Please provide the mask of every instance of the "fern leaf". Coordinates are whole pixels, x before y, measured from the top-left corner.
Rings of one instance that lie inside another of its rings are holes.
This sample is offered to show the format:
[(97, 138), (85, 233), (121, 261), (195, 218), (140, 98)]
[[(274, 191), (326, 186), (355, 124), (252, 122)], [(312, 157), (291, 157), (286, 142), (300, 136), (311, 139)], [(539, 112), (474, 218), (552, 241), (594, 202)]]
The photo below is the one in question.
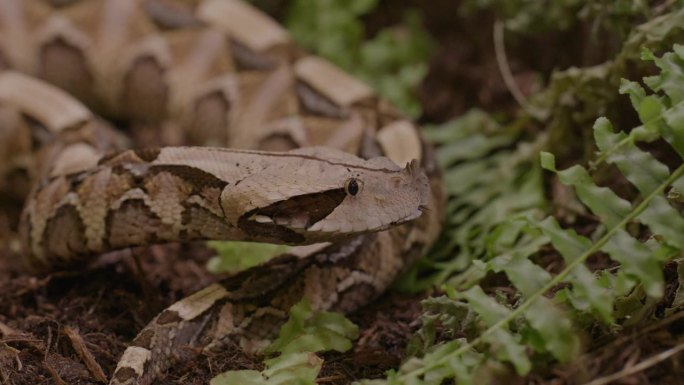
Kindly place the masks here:
[[(627, 136), (623, 133), (614, 133), (612, 126), (607, 119), (600, 118), (594, 126), (595, 137), (599, 150), (611, 153), (606, 158), (607, 162), (616, 164), (625, 177), (636, 186), (642, 195), (648, 195), (662, 185), (669, 175), (668, 168), (648, 153), (641, 150), (631, 141), (623, 142)], [(681, 236), (684, 232), (684, 218), (661, 196), (654, 196), (651, 203), (637, 219), (650, 227), (654, 234), (662, 236), (668, 244), (678, 248), (684, 248), (684, 241)]]
[(217, 256), (208, 261), (207, 268), (214, 273), (236, 273), (265, 262), (275, 256), (287, 252), (288, 248), (287, 246), (271, 244), (247, 242), (227, 241), (210, 241), (206, 244), (217, 252)]
[(323, 360), (312, 353), (297, 353), (284, 355), (266, 361), (267, 369), (262, 372), (251, 370), (229, 371), (223, 373), (215, 377), (210, 381), (210, 385), (290, 385), (294, 384), (301, 385), (315, 385), (317, 376), (322, 366)]
[[(522, 346), (526, 345), (541, 353), (551, 353), (558, 361), (566, 362), (577, 356), (581, 346), (573, 316), (610, 323), (617, 319), (624, 325), (642, 321), (648, 317), (663, 291), (664, 282), (661, 263), (682, 252), (683, 244), (684, 218), (667, 200), (665, 193), (671, 187), (669, 197), (684, 192), (684, 164), (672, 170), (636, 145), (637, 141), (664, 138), (684, 159), (684, 48), (678, 45), (673, 52), (660, 59), (653, 58), (662, 72), (646, 82), (657, 93), (649, 95), (638, 83), (622, 82), (621, 92), (628, 94), (643, 124), (629, 133), (615, 132), (607, 119), (598, 119), (594, 125), (595, 140), (600, 150), (597, 166), (604, 161), (614, 164), (639, 193), (639, 197), (631, 202), (620, 197), (609, 188), (597, 186), (588, 171), (580, 165), (557, 171), (553, 154), (542, 153), (541, 166), (554, 172), (562, 183), (573, 186), (581, 202), (601, 218), (603, 231), (592, 240), (570, 229), (563, 229), (554, 217), (538, 221), (527, 215), (526, 225), (513, 221), (503, 224), (508, 218), (489, 211), (502, 190), (487, 193), (485, 186), (491, 181), (478, 175), (474, 166), (468, 173), (475, 180), (453, 201), (452, 214), (463, 215), (464, 223), (450, 231), (460, 258), (472, 255), (479, 257), (465, 273), (448, 280), (450, 286), (469, 275), (478, 279), (490, 272), (504, 272), (521, 295), (516, 305), (504, 305), (487, 296), (478, 285), (453, 295), (454, 287), (447, 287), (448, 295), (465, 301), (457, 303), (451, 298), (425, 301), (435, 306), (435, 311), (425, 315), (428, 327), (423, 334), (427, 343), (435, 338), (435, 325), (438, 321), (449, 330), (468, 336), (468, 340), (450, 341), (428, 349), (425, 356), (408, 360), (387, 384), (439, 384), (449, 378), (456, 378), (459, 383), (479, 383), (476, 376), (487, 365), (503, 361), (512, 364), (518, 373), (527, 373), (529, 358)], [(529, 241), (532, 234), (526, 227), (533, 227), (543, 235), (536, 238), (549, 242), (562, 257), (566, 265), (554, 277), (528, 259), (540, 245)], [(619, 270), (592, 272), (584, 265), (588, 258), (602, 251), (621, 264)], [(650, 231), (654, 236), (644, 243), (627, 232), (628, 224), (630, 229)], [(455, 168), (468, 167), (474, 160), (463, 159)], [(443, 261), (445, 266), (464, 266), (460, 261)], [(679, 28), (669, 20), (662, 30)], [(482, 209), (473, 211), (467, 206), (483, 204)], [(523, 240), (537, 248), (523, 248)], [(640, 221), (644, 226), (630, 226)], [(451, 181), (456, 189), (458, 180)]]
[(622, 79), (619, 89), (619, 94), (627, 94), (633, 107), (635, 111), (639, 110), (641, 103), (646, 96), (646, 92), (642, 86), (637, 82), (625, 79)]
[[(639, 150), (632, 141), (629, 141), (616, 150), (611, 152), (606, 159), (608, 163), (614, 163), (628, 180), (634, 184), (642, 195), (647, 195), (658, 188), (669, 176), (669, 171), (667, 167), (645, 151)], [(611, 124), (606, 118), (599, 118), (594, 125), (594, 137), (598, 146), (601, 151), (610, 151), (618, 143), (625, 139), (627, 135), (623, 133), (615, 133)]]
[(526, 347), (520, 343), (520, 336), (512, 333), (504, 329), (498, 329), (493, 333), (485, 337), (484, 341), (490, 345), (490, 349), (499, 360), (503, 362), (510, 362), (514, 367), (517, 373), (522, 376), (528, 374), (532, 366), (531, 362), (526, 351)]
[(631, 210), (631, 204), (627, 201), (617, 196), (613, 191), (608, 188), (596, 186), (589, 175), (585, 168), (578, 165), (569, 168), (562, 171), (558, 171), (555, 166), (555, 160), (552, 154), (543, 152), (541, 155), (541, 163), (544, 168), (557, 174), (562, 184), (574, 186), (576, 192), (581, 201), (610, 226), (614, 226), (620, 222)]
[(542, 337), (538, 340), (543, 343), (545, 350), (549, 351), (555, 358), (562, 362), (567, 362), (578, 355), (581, 346), (579, 338), (575, 332), (571, 320), (561, 310), (546, 298), (540, 297), (530, 304), (529, 308), (524, 313), (525, 316), (533, 330)]
[(503, 271), (507, 276), (513, 285), (520, 291), (523, 296), (528, 296), (545, 286), (552, 278), (548, 272), (528, 259), (529, 255), (539, 250), (542, 245), (548, 243), (547, 238), (541, 236), (536, 239), (541, 241), (526, 244), (522, 247), (528, 249), (525, 251), (513, 250), (511, 254), (505, 254), (497, 257), (490, 262), (491, 270), (495, 272)]
[[(684, 249), (684, 240), (682, 236), (684, 233), (684, 218), (669, 204), (663, 196), (658, 196), (653, 199), (651, 203), (637, 219), (649, 226), (653, 233), (662, 237), (667, 244), (680, 249)], [(684, 178), (680, 178), (679, 181), (684, 181)]]
[(664, 92), (674, 104), (684, 101), (684, 74), (681, 69), (684, 68), (684, 46), (675, 43), (673, 51), (665, 54), (660, 58), (656, 57), (649, 51), (645, 52), (643, 56), (645, 59), (654, 61), (655, 65), (660, 68), (660, 74), (644, 78), (644, 82), (653, 90), (657, 92), (660, 91)]
[(416, 360), (415, 364), (420, 365), (420, 368), (429, 368), (425, 371), (419, 370), (412, 370), (410, 361), (404, 366), (402, 366), (402, 372), (397, 380), (399, 384), (434, 385), (441, 385), (445, 379), (456, 378), (459, 384), (476, 385), (474, 369), (480, 365), (484, 359), (483, 355), (470, 349), (464, 349), (463, 347), (468, 345), (464, 339), (457, 339), (452, 341), (438, 345), (421, 360)]
[(358, 331), (357, 327), (343, 316), (339, 314), (327, 312), (314, 313), (308, 301), (303, 300), (290, 308), (290, 318), (280, 329), (278, 338), (269, 346), (265, 349), (265, 353), (279, 353), (279, 356), (264, 361), (266, 368), (261, 372), (250, 370), (227, 371), (213, 378), (209, 384), (214, 385), (288, 385), (292, 384), (305, 385), (315, 385), (317, 377), (324, 361), (313, 352), (332, 350), (343, 352), (352, 347), (350, 339), (356, 338)]
[(313, 353), (308, 352), (284, 354), (276, 358), (265, 361), (267, 368), (262, 374), (268, 379), (267, 385), (287, 385), (291, 384), (304, 385), (315, 385), (317, 376), (322, 366), (323, 360)]
[(500, 135), (502, 136), (489, 137), (482, 134), (477, 135), (472, 135), (464, 139), (446, 146), (438, 152), (437, 157), (440, 164), (450, 165), (458, 161), (480, 158), (489, 153), (494, 149), (501, 147), (511, 142), (511, 137)]
[[(680, 142), (684, 136), (684, 104), (680, 103), (670, 108), (663, 113), (663, 117), (666, 123), (670, 130), (670, 136), (678, 140), (671, 139), (671, 143), (678, 151), (680, 155), (682, 155), (681, 146)], [(675, 147), (675, 141), (677, 145)]]
[[(569, 272), (573, 286), (572, 295), (574, 304), (580, 306), (579, 310), (589, 311), (607, 323), (612, 322), (612, 299), (608, 291), (599, 285), (587, 268), (582, 264), (576, 264)], [(590, 250), (592, 243), (589, 239), (577, 234), (574, 230), (562, 230), (554, 217), (549, 217), (544, 220), (535, 223), (550, 240), (555, 249), (559, 251), (568, 265), (572, 265), (579, 258)]]
[(665, 106), (662, 102), (658, 106), (661, 110), (661, 114), (665, 122), (659, 126), (662, 136), (666, 140), (673, 146), (680, 156), (684, 157), (684, 110), (683, 100), (684, 78), (682, 71), (684, 60), (684, 46), (679, 45), (675, 45), (673, 52), (666, 53), (662, 58), (657, 58), (652, 52), (648, 51), (644, 52), (643, 57), (647, 60), (652, 60), (661, 70), (660, 74), (644, 78), (644, 82), (653, 90), (657, 92), (662, 92), (667, 96)]
[(485, 323), (489, 326), (496, 324), (500, 319), (504, 318), (510, 314), (510, 310), (485, 294), (479, 286), (475, 286), (465, 291), (457, 294), (458, 296), (467, 300), (471, 306), (481, 317)]
[(610, 254), (612, 258), (621, 263), (622, 267), (627, 274), (642, 282), (648, 295), (652, 297), (660, 297), (663, 292), (663, 275), (659, 260), (653, 257), (653, 252), (642, 243), (638, 241), (631, 236), (624, 230), (618, 230), (612, 238), (603, 246), (602, 250)]
[(341, 352), (346, 351), (352, 347), (351, 340), (357, 338), (358, 328), (342, 315), (329, 312), (318, 312), (314, 314), (308, 301), (303, 300), (290, 309), (290, 318), (280, 329), (278, 338), (266, 349), (266, 353), (280, 352), (286, 354), (300, 352), (315, 352), (329, 350), (335, 350)]
[[(526, 375), (530, 370), (532, 365), (525, 351), (525, 347), (520, 344), (520, 336), (514, 336), (505, 328), (498, 328), (493, 333), (484, 337), (483, 341), (489, 344), (492, 349), (499, 360), (510, 362), (515, 368), (519, 375)], [(509, 315), (511, 311), (485, 294), (479, 286), (475, 286), (457, 295), (467, 300), (470, 305), (480, 316), (486, 325), (490, 327), (494, 325), (501, 319)]]
[(241, 371), (227, 371), (216, 376), (210, 380), (210, 385), (267, 385), (267, 379), (263, 377), (261, 372), (254, 370), (243, 370)]
[(454, 143), (466, 138), (472, 135), (474, 126), (481, 132), (486, 133), (500, 132), (502, 127), (488, 114), (481, 110), (477, 109), (471, 109), (457, 119), (448, 122), (439, 126), (427, 126), (422, 131), (427, 140), (436, 145), (442, 145)]

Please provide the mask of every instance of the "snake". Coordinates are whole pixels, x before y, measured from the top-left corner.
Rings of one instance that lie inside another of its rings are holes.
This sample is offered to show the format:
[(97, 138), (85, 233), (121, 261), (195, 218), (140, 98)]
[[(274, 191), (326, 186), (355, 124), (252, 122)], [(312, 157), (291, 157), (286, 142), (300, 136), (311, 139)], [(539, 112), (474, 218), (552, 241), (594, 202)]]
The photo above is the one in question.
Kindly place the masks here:
[[(193, 359), (198, 352), (222, 349), (230, 343), (247, 351), (258, 351), (270, 343), (288, 317), (289, 308), (305, 298), (315, 311), (328, 310), (349, 313), (377, 298), (432, 245), (440, 232), (445, 196), (441, 174), (432, 148), (424, 141), (418, 126), (364, 83), (329, 62), (298, 47), (282, 26), (253, 6), (237, 0), (1, 0), (0, 13), (0, 192), (24, 201), (17, 225), (25, 265), (38, 273), (68, 269), (109, 251), (169, 242), (224, 240), (264, 242), (291, 245), (288, 251), (260, 265), (225, 278), (169, 306), (151, 320), (127, 346), (110, 378), (110, 384), (149, 384), (162, 378), (172, 364)], [(155, 134), (155, 146), (131, 147), (131, 137), (149, 127)]]

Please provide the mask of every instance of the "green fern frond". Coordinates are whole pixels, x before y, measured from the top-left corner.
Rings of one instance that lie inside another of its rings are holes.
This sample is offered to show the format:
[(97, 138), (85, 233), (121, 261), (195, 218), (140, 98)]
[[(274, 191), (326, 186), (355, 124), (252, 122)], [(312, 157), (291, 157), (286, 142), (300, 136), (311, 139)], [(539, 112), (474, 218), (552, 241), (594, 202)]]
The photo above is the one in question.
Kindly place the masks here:
[[(561, 183), (573, 187), (579, 200), (600, 219), (602, 227), (591, 239), (570, 229), (564, 229), (553, 216), (539, 221), (532, 215), (520, 216), (497, 226), (486, 249), (499, 254), (476, 264), (481, 273), (504, 272), (518, 292), (513, 301), (497, 302), (476, 285), (461, 291), (446, 286), (448, 298), (426, 301), (427, 309), (437, 304), (442, 312), (425, 313), (428, 329), (420, 338), (434, 338), (433, 328), (436, 322), (443, 322), (455, 332), (468, 330), (466, 339), (459, 339), (432, 346), (424, 342), (424, 356), (412, 358), (384, 383), (391, 384), (438, 384), (446, 378), (455, 378), (461, 383), (475, 383), (482, 368), (493, 363), (509, 363), (521, 375), (528, 373), (533, 365), (525, 347), (540, 353), (548, 353), (563, 363), (577, 356), (581, 347), (577, 319), (587, 315), (609, 326), (644, 310), (643, 304), (638, 308), (628, 305), (644, 294), (649, 305), (662, 296), (664, 284), (662, 264), (683, 251), (684, 216), (668, 202), (668, 190), (682, 187), (684, 164), (670, 167), (636, 145), (638, 138), (652, 140), (662, 136), (683, 159), (684, 120), (679, 118), (679, 104), (684, 98), (684, 46), (675, 46), (673, 51), (659, 58), (644, 54), (662, 70), (660, 74), (645, 81), (652, 91), (651, 96), (636, 83), (623, 83), (622, 91), (628, 93), (645, 127), (637, 134), (615, 133), (607, 118), (598, 119), (594, 126), (594, 135), (599, 151), (594, 168), (604, 163), (613, 164), (636, 189), (639, 196), (627, 201), (609, 188), (597, 186), (588, 170), (578, 165), (557, 171), (554, 155), (541, 152), (541, 166), (556, 174)], [(557, 275), (550, 274), (528, 259), (540, 246), (521, 253), (515, 248), (524, 231), (528, 234), (541, 233), (537, 238), (549, 242), (566, 263)], [(615, 273), (592, 272), (585, 264), (589, 256), (604, 252), (621, 265)], [(505, 246), (515, 251), (505, 252)]]
[[(441, 238), (426, 258), (419, 262), (397, 285), (400, 290), (417, 292), (446, 283), (461, 288), (467, 288), (483, 277), (482, 270), (474, 263), (487, 260), (497, 254), (491, 248), (497, 243), (498, 235), (504, 228), (499, 225), (512, 216), (545, 206), (540, 168), (535, 161), (538, 151), (544, 145), (545, 137), (541, 134), (536, 141), (515, 143), (520, 134), (515, 124), (505, 128), (484, 112), (477, 110), (471, 110), (460, 118), (440, 127), (429, 127), (424, 130), (428, 140), (440, 146), (437, 157), (445, 171), (444, 179), (450, 198), (445, 214), (447, 222)], [(503, 236), (524, 238), (517, 243), (523, 253), (524, 243), (536, 242), (537, 236), (530, 236), (520, 229), (510, 228)], [(469, 267), (470, 275), (454, 275)]]
[(221, 374), (215, 377), (210, 381), (210, 385), (287, 385), (291, 384), (304, 385), (315, 385), (317, 376), (322, 366), (323, 360), (313, 353), (302, 352), (284, 355), (273, 359), (267, 360), (265, 362), (267, 368), (261, 372), (254, 370), (229, 371)]
[(287, 385), (291, 384), (306, 385), (315, 385), (317, 377), (324, 361), (314, 353), (332, 350), (342, 352), (346, 351), (352, 347), (351, 340), (357, 338), (358, 328), (341, 314), (326, 312), (313, 312), (309, 301), (303, 300), (290, 308), (290, 318), (280, 329), (278, 338), (265, 349), (263, 353), (277, 356), (264, 361), (265, 369), (261, 371), (249, 370), (235, 370), (225, 372), (213, 378), (209, 384), (214, 385)]

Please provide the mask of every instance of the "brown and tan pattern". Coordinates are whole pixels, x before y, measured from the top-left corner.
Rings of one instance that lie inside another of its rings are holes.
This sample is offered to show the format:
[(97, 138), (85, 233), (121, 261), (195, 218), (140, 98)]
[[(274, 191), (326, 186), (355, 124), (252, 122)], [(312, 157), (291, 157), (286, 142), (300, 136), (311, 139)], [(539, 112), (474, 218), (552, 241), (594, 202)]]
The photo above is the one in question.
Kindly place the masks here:
[[(27, 196), (20, 224), (27, 263), (37, 269), (65, 268), (88, 257), (111, 250), (163, 242), (214, 239), (248, 240), (300, 245), (269, 262), (201, 290), (164, 310), (141, 331), (121, 358), (111, 380), (111, 384), (150, 384), (176, 360), (190, 359), (199, 350), (219, 349), (230, 340), (251, 351), (265, 346), (286, 319), (289, 307), (305, 297), (316, 308), (350, 312), (381, 294), (396, 276), (425, 252), (437, 236), (444, 197), (436, 162), (414, 125), (362, 83), (323, 60), (300, 51), (279, 25), (247, 4), (233, 0), (0, 0), (0, 189), (18, 197)], [(128, 140), (90, 110), (133, 127), (160, 127), (161, 148), (126, 150)], [(223, 147), (162, 147), (177, 142)]]

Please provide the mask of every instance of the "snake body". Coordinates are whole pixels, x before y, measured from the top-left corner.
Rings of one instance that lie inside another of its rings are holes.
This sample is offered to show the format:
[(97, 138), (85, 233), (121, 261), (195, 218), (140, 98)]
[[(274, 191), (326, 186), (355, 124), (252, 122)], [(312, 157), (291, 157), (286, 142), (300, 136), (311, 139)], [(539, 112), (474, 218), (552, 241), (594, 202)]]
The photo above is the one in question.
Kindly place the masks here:
[[(353, 311), (380, 295), (397, 275), (424, 253), (438, 235), (444, 196), (440, 174), (430, 147), (424, 143), (416, 126), (365, 85), (324, 60), (297, 49), (281, 26), (250, 6), (236, 0), (60, 0), (44, 1), (0, 0), (0, 160), (0, 188), (22, 197), (26, 192), (13, 176), (26, 174), (33, 181), (19, 223), (27, 264), (41, 270), (64, 268), (106, 251), (163, 242), (220, 239), (259, 241), (296, 245), (287, 253), (184, 298), (159, 314), (143, 329), (124, 352), (111, 379), (111, 384), (150, 384), (174, 362), (190, 358), (200, 350), (219, 349), (231, 340), (247, 350), (259, 350), (277, 333), (291, 306), (306, 297), (315, 310)], [(128, 139), (91, 111), (132, 124), (132, 131), (144, 126), (160, 127), (161, 147), (126, 150)], [(201, 145), (211, 144), (232, 147), (168, 147), (181, 141)]]

